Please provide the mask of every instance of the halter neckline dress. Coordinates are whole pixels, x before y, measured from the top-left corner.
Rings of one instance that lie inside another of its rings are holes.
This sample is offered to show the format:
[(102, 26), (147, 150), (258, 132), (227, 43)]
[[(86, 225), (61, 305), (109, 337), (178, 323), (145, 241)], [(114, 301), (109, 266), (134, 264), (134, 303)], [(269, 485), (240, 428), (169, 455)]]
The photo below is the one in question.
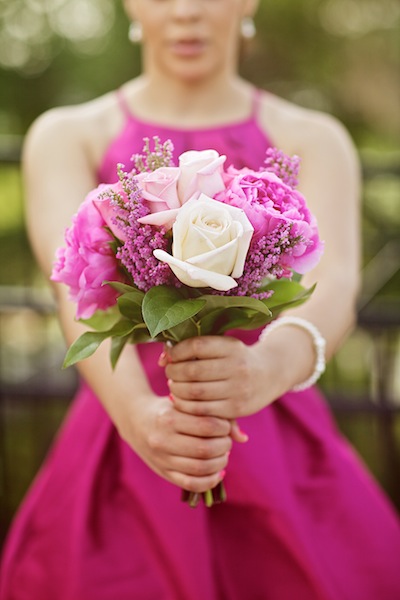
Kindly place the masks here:
[[(398, 600), (400, 596), (400, 529), (392, 507), (335, 426), (326, 404), (316, 388), (286, 395), (257, 414), (242, 419), (241, 425), (249, 436), (249, 443), (233, 446), (225, 480), (228, 502), (207, 509), (201, 505), (195, 510), (180, 502), (180, 490), (152, 472), (121, 438), (93, 392), (83, 382), (54, 445), (13, 522), (4, 550), (0, 586), (0, 600)], [(108, 147), (99, 170), (99, 182), (115, 182), (117, 162), (129, 165), (130, 155), (142, 151), (143, 137), (171, 138), (177, 156), (184, 150), (213, 148), (227, 156), (227, 164), (257, 169), (263, 164), (266, 149), (273, 145), (258, 123), (259, 93), (255, 93), (252, 114), (240, 123), (198, 130), (173, 129), (143, 122), (131, 114), (122, 94), (118, 98), (125, 117), (124, 127)], [(137, 347), (145, 371), (155, 394), (168, 395), (164, 372), (156, 365), (161, 348), (158, 342)], [(247, 344), (254, 343), (259, 332), (244, 332), (237, 335)]]

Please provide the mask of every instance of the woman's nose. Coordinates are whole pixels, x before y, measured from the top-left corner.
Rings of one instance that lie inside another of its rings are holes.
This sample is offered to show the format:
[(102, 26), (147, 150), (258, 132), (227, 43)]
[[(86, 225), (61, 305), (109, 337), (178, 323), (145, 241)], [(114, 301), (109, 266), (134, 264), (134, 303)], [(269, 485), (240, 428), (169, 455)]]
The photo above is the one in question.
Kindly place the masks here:
[(172, 12), (174, 17), (181, 20), (191, 20), (196, 19), (200, 16), (201, 12), (201, 0), (173, 0)]

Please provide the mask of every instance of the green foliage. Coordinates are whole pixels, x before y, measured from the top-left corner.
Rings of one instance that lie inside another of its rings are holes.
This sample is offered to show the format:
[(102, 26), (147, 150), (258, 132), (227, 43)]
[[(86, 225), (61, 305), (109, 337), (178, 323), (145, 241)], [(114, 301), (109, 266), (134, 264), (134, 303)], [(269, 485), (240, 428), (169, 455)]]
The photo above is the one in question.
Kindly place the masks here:
[(206, 304), (205, 300), (201, 299), (185, 299), (176, 288), (171, 288), (164, 286), (152, 287), (147, 293), (143, 301), (143, 317), (152, 338), (156, 338), (159, 333), (166, 332), (171, 329), (187, 320), (192, 319)]
[[(254, 329), (266, 325), (284, 309), (301, 304), (308, 299), (314, 288), (304, 289), (299, 282), (286, 280), (268, 282), (262, 290), (274, 290), (272, 298), (261, 300), (250, 297), (241, 297), (218, 295), (199, 295), (198, 291), (187, 288), (172, 288), (165, 286), (157, 286), (152, 288), (145, 294), (134, 287), (116, 282), (107, 282), (121, 293), (116, 306), (106, 311), (97, 311), (91, 318), (81, 321), (96, 331), (86, 332), (77, 339), (68, 350), (63, 366), (65, 368), (91, 356), (106, 339), (111, 338), (110, 360), (114, 368), (124, 347), (128, 342), (135, 344), (153, 340), (178, 342), (197, 335), (221, 335), (232, 329)], [(194, 297), (187, 297), (192, 293)]]

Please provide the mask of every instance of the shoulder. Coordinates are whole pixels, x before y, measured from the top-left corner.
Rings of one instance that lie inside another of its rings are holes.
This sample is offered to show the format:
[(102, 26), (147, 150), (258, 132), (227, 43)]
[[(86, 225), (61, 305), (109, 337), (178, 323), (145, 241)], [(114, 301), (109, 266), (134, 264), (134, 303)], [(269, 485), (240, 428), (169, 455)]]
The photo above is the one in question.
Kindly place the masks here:
[(112, 92), (93, 100), (79, 105), (53, 108), (49, 110), (36, 119), (30, 128), (25, 138), (23, 158), (24, 162), (34, 159), (39, 160), (50, 160), (56, 150), (57, 156), (70, 155), (72, 151), (85, 156), (88, 163), (95, 171), (107, 146), (122, 126), (124, 117), (119, 108), (116, 94)]
[(289, 154), (298, 154), (304, 161), (309, 157), (315, 160), (318, 156), (322, 161), (323, 157), (337, 160), (345, 158), (353, 163), (357, 168), (358, 159), (354, 144), (347, 130), (341, 122), (330, 114), (305, 108), (269, 93), (263, 93), (260, 108), (260, 122), (276, 145)]

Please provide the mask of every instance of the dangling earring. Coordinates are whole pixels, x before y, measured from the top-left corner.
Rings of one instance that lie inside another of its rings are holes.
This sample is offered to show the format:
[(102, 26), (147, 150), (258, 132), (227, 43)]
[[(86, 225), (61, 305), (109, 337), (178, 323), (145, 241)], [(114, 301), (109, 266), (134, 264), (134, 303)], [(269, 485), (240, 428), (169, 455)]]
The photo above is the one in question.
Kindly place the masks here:
[(240, 31), (243, 38), (248, 40), (254, 38), (256, 34), (256, 29), (254, 21), (252, 17), (247, 16), (242, 18), (240, 26)]
[(140, 43), (142, 40), (143, 35), (142, 26), (140, 22), (138, 21), (134, 21), (130, 24), (129, 28), (128, 37), (131, 42), (135, 44)]

